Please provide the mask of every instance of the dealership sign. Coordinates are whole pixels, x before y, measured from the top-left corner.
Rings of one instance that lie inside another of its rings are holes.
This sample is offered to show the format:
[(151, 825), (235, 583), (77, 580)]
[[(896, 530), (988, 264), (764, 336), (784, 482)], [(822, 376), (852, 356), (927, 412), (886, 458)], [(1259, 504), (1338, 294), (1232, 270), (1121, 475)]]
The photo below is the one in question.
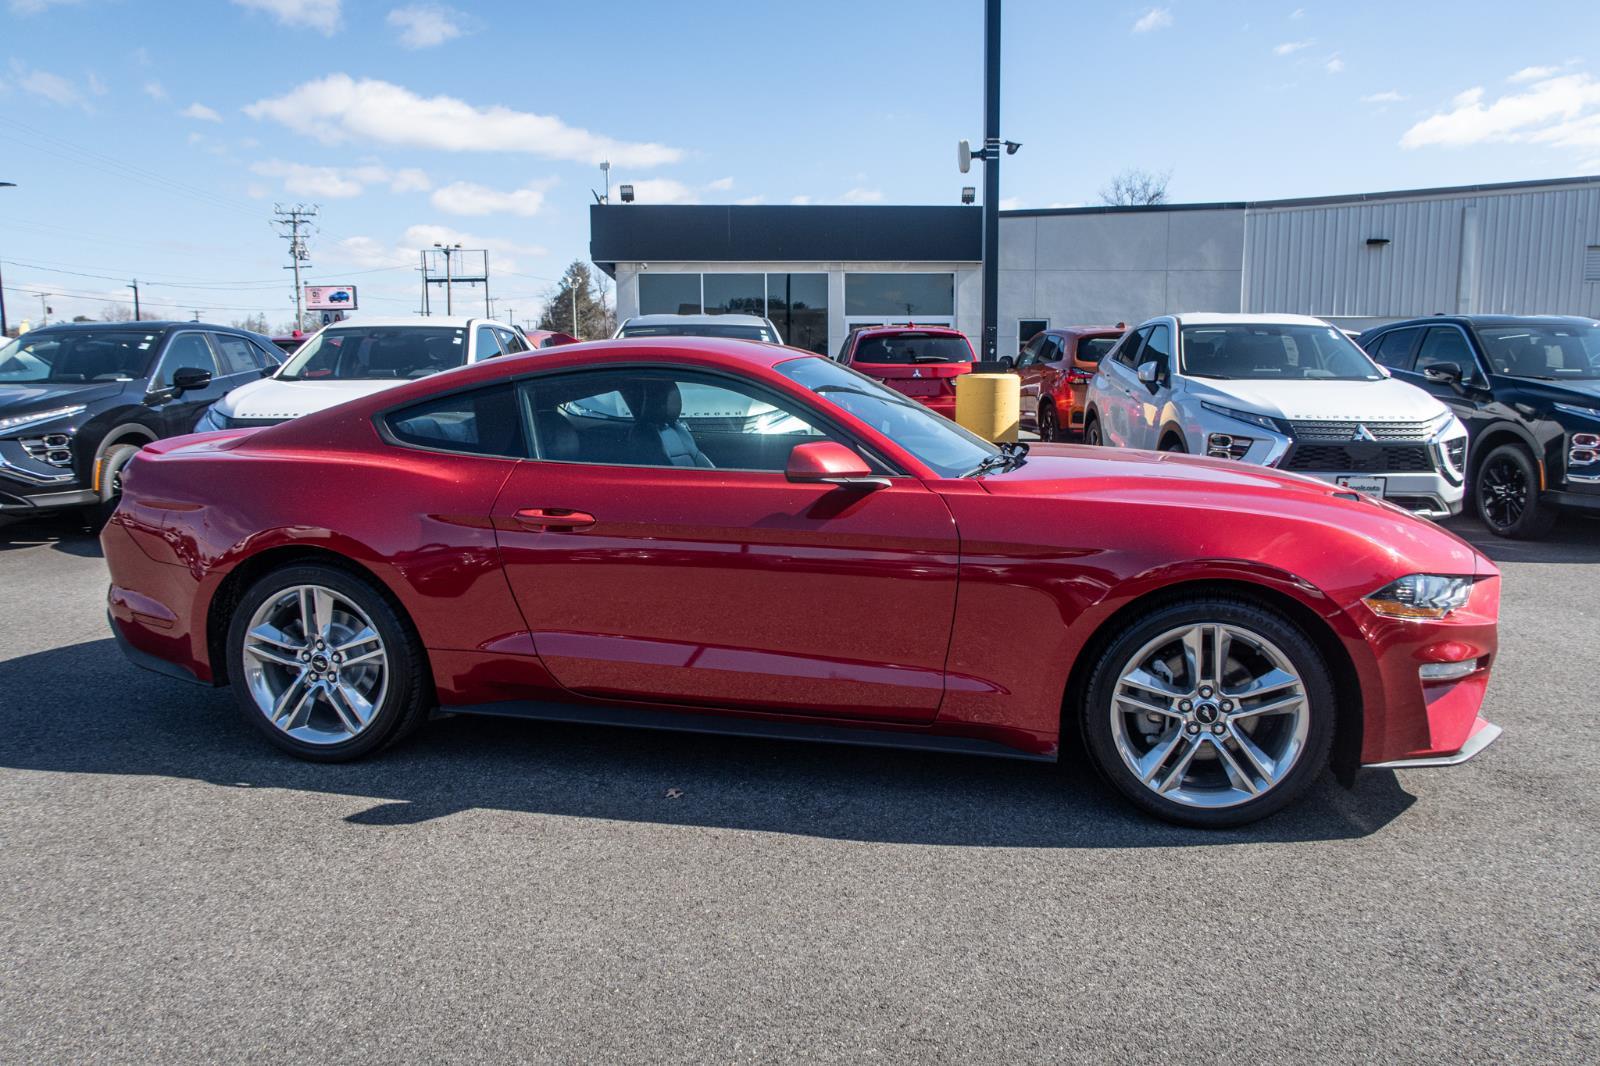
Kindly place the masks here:
[(355, 286), (341, 285), (307, 285), (304, 290), (306, 310), (349, 311), (357, 309), (357, 291)]

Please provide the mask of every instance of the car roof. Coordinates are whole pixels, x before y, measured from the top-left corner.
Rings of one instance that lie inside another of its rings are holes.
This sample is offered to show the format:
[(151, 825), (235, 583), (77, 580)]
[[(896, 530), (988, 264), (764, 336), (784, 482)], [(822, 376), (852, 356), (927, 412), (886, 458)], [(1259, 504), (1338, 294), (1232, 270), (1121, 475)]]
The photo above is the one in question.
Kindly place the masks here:
[(1176, 318), (1181, 325), (1275, 325), (1330, 326), (1325, 320), (1313, 316), (1281, 313), (1207, 312), (1186, 312), (1165, 316)]
[(1083, 325), (1074, 325), (1076, 326), (1049, 327), (1039, 332), (1049, 334), (1067, 336), (1083, 336), (1097, 334), (1120, 334), (1126, 332), (1128, 328), (1126, 325), (1107, 325), (1103, 326)]
[(696, 325), (717, 324), (768, 325), (768, 320), (760, 316), (738, 313), (716, 314), (652, 314), (632, 316), (623, 323), (624, 327), (631, 325), (654, 325), (685, 324)]
[(151, 332), (158, 332), (181, 327), (208, 330), (220, 330), (228, 332), (255, 335), (250, 331), (232, 326), (187, 320), (141, 320), (124, 322), (53, 322), (34, 327), (28, 332), (97, 330), (112, 329), (143, 330)]
[(509, 324), (481, 316), (417, 316), (375, 316), (357, 316), (345, 319), (320, 327), (318, 331), (326, 329), (380, 327), (415, 326), (451, 327), (464, 328), (471, 324), (489, 324), (511, 329)]
[(950, 326), (930, 324), (924, 325), (913, 323), (892, 323), (879, 325), (855, 327), (852, 331), (858, 334), (875, 333), (904, 333), (908, 332), (923, 333), (934, 333), (961, 336), (966, 336), (959, 329)]
[(1522, 326), (1539, 324), (1552, 325), (1600, 325), (1600, 320), (1585, 316), (1559, 315), (1468, 314), (1464, 315), (1433, 315), (1399, 320), (1370, 328), (1367, 332), (1395, 327), (1444, 323), (1462, 323), (1480, 326)]

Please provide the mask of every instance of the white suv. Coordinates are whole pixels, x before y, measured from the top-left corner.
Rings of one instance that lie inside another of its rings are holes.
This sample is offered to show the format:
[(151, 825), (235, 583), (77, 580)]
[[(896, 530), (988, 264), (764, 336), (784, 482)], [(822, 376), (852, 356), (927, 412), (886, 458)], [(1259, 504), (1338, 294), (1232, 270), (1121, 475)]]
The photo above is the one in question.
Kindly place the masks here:
[(1086, 396), (1085, 443), (1191, 453), (1256, 463), (1315, 477), (1390, 501), (1425, 517), (1441, 518), (1461, 511), (1468, 432), (1459, 420), (1427, 392), (1392, 378), (1341, 332), (1322, 320), (1303, 315), (1211, 314), (1165, 315), (1140, 324), (1103, 358)]

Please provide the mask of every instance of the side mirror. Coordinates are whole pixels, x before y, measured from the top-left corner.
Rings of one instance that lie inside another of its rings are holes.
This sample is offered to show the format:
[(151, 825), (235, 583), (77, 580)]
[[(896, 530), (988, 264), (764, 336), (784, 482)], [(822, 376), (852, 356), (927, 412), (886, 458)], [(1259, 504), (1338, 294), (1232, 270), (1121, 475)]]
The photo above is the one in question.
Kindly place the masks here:
[(172, 381), (172, 387), (175, 393), (204, 389), (211, 385), (212, 375), (209, 371), (203, 369), (190, 367), (182, 367), (174, 371)]
[(1454, 386), (1459, 386), (1463, 379), (1463, 370), (1457, 363), (1443, 362), (1428, 367), (1423, 370), (1423, 377), (1430, 382)]
[(818, 441), (797, 445), (791, 450), (785, 472), (787, 480), (798, 483), (824, 483), (840, 485), (861, 485), (888, 486), (887, 478), (875, 476), (864, 460), (853, 451), (834, 441)]
[(1136, 371), (1138, 380), (1142, 383), (1150, 387), (1152, 392), (1161, 384), (1161, 372), (1159, 364), (1153, 360), (1140, 364)]

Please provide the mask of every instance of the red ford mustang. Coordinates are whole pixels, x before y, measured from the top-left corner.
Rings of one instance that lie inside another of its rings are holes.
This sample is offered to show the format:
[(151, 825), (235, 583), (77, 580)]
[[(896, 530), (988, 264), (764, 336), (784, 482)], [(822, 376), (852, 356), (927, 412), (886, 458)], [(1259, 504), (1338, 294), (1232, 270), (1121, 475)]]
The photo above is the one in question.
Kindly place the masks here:
[(1115, 788), (1156, 816), (1203, 826), (1236, 825), (1280, 809), (1330, 764), (1347, 779), (1359, 767), (1460, 763), (1500, 733), (1478, 715), (1496, 648), (1499, 576), (1491, 562), (1448, 533), (1382, 503), (1293, 475), (1202, 458), (1052, 445), (993, 447), (885, 386), (827, 359), (775, 346), (697, 338), (575, 345), (450, 371), (273, 427), (176, 438), (145, 448), (126, 470), (121, 505), (104, 532), (112, 629), (139, 664), (210, 685), (231, 685), (243, 714), (282, 749), (318, 761), (371, 753), (441, 710), (903, 746), (1048, 759), (1078, 741)]

